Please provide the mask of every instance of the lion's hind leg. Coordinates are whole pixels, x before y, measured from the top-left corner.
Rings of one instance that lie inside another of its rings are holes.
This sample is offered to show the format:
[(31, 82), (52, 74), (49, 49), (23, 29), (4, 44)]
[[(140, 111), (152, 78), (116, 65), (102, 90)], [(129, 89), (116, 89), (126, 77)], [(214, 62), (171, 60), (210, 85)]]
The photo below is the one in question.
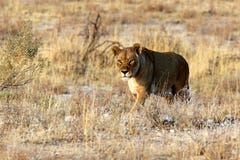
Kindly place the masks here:
[(177, 94), (177, 98), (181, 100), (183, 102), (189, 103), (187, 102), (189, 102), (191, 97), (190, 96), (190, 92), (189, 85), (184, 86), (182, 89), (179, 90)]
[(169, 104), (173, 104), (174, 100), (174, 97), (176, 93), (175, 90), (175, 85), (171, 86), (166, 92), (165, 95), (166, 99)]

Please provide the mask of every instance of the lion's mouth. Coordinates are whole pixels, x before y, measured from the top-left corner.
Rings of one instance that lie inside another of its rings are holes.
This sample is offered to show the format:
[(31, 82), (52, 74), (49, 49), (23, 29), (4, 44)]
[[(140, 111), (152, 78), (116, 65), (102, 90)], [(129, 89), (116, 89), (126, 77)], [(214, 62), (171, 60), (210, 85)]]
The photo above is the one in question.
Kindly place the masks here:
[(121, 78), (123, 81), (127, 81), (131, 78), (129, 77), (127, 77), (125, 76)]
[(129, 72), (125, 73), (122, 72), (121, 74), (122, 76), (122, 80), (126, 81), (130, 79), (132, 77), (130, 73)]
[(131, 77), (131, 75), (127, 74), (129, 75), (124, 74), (123, 76), (122, 74), (122, 80), (124, 81), (128, 81)]

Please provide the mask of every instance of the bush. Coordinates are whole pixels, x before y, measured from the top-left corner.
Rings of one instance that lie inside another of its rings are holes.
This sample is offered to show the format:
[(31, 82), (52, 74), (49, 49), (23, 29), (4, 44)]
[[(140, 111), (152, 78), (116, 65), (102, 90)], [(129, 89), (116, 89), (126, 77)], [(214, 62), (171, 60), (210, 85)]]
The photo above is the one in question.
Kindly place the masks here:
[(1, 56), (0, 65), (0, 91), (9, 88), (22, 86), (32, 81), (35, 74), (43, 67), (44, 61), (42, 58), (37, 57), (38, 50), (40, 45), (39, 39), (35, 38), (32, 31), (32, 25), (30, 21), (24, 21), (20, 23), (20, 27), (14, 32), (10, 30), (9, 34), (7, 38), (3, 44), (3, 46), (0, 51)]

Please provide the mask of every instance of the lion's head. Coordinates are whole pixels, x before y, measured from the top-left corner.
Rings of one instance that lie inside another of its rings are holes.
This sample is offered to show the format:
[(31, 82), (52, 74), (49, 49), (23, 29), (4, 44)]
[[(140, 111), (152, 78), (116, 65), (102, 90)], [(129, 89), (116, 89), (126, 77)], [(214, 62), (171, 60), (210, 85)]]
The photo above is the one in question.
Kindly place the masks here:
[(129, 47), (121, 49), (117, 46), (113, 46), (112, 49), (114, 55), (116, 60), (117, 66), (121, 74), (122, 78), (122, 80), (127, 80), (136, 75), (140, 67), (140, 63), (139, 56), (141, 54), (142, 50), (142, 48), (140, 44), (136, 43), (131, 47)]

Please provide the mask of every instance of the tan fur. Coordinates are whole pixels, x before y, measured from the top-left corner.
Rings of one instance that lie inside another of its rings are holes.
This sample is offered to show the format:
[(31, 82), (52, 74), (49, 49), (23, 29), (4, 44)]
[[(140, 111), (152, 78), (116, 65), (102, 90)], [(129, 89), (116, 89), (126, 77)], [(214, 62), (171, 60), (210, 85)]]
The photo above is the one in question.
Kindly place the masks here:
[[(116, 59), (118, 67), (123, 79), (128, 81), (129, 88), (132, 95), (135, 100), (135, 103), (130, 112), (137, 110), (139, 105), (143, 104), (147, 96), (152, 93), (154, 94), (158, 94), (165, 97), (170, 101), (173, 101), (174, 96), (181, 92), (181, 96), (183, 94), (181, 90), (184, 88), (190, 88), (188, 83), (189, 79), (189, 69), (188, 64), (184, 58), (180, 55), (172, 52), (158, 52), (150, 50), (141, 46), (141, 45), (137, 43), (130, 47), (121, 49), (117, 46), (113, 46), (112, 49)], [(186, 99), (189, 97), (185, 96), (184, 98)]]

